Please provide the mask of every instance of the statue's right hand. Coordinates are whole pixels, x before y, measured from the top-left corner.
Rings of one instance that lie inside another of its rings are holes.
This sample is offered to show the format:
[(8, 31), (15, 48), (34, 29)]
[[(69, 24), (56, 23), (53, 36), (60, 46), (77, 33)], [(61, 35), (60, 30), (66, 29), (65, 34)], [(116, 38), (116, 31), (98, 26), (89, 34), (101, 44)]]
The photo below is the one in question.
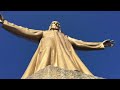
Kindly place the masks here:
[(4, 21), (4, 19), (2, 15), (0, 13), (0, 23), (3, 23)]

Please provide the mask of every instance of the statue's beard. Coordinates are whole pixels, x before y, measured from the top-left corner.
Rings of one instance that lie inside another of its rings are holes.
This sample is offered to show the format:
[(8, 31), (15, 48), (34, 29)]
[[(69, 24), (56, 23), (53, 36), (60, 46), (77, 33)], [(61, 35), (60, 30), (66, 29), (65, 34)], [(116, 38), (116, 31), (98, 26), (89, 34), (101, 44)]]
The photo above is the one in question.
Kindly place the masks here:
[(58, 30), (59, 32), (60, 28), (52, 28), (49, 30)]

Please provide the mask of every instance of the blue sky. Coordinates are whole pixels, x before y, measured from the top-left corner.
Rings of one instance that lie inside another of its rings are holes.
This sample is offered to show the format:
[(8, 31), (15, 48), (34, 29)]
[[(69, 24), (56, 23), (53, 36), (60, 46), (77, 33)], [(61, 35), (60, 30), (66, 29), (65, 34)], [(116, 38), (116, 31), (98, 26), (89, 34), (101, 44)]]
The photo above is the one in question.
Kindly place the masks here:
[[(94, 75), (110, 79), (116, 79), (120, 78), (120, 61), (119, 57), (120, 53), (120, 11), (3, 11), (2, 13), (5, 19), (6, 19), (11, 22), (21, 26), (30, 28), (34, 29), (47, 30), (49, 26), (52, 21), (55, 20), (59, 21), (61, 23), (62, 31), (63, 32), (67, 35), (80, 40), (87, 41), (97, 42), (102, 41), (106, 39), (112, 39), (116, 42), (115, 43), (114, 47), (110, 47), (105, 49), (106, 50), (94, 51), (82, 51), (78, 50), (76, 51), (78, 55), (84, 63)], [(0, 79), (20, 79), (30, 61), (37, 47), (37, 44), (31, 41), (26, 40), (22, 38), (17, 37), (10, 33), (6, 31), (1, 27), (3, 25), (0, 25), (0, 75)]]

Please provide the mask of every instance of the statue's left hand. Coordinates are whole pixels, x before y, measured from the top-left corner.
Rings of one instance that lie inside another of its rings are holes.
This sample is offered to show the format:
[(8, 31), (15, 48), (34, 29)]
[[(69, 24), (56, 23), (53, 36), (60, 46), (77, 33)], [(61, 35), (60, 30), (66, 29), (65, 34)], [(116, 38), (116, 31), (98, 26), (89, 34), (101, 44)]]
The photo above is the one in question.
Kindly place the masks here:
[(108, 40), (103, 41), (103, 45), (106, 47), (112, 47), (114, 44), (114, 40), (106, 39)]
[(4, 20), (3, 16), (0, 14), (0, 23), (2, 23), (3, 25)]

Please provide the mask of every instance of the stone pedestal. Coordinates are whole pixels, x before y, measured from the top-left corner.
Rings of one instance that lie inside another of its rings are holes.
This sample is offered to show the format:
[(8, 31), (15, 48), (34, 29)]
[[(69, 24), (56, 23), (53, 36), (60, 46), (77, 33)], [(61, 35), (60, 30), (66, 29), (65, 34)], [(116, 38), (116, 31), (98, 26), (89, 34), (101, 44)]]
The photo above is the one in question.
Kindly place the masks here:
[(50, 65), (45, 68), (40, 70), (34, 74), (30, 76), (27, 78), (25, 79), (105, 79), (100, 77), (88, 75), (80, 72), (79, 71), (65, 70), (58, 67), (54, 67)]

